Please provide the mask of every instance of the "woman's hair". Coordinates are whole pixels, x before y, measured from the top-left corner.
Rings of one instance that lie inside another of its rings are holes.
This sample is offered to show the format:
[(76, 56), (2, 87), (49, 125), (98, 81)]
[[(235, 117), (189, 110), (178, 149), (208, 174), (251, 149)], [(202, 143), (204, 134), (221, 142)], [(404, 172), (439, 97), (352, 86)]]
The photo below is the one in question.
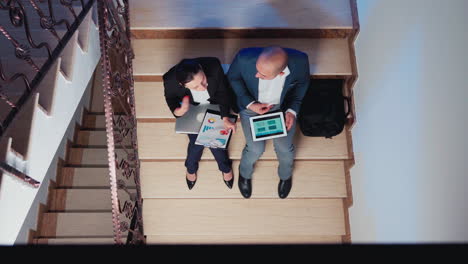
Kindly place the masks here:
[(198, 74), (202, 69), (201, 65), (194, 59), (183, 59), (176, 67), (176, 78), (177, 82), (184, 86), (187, 83), (193, 80), (194, 79), (194, 75)]

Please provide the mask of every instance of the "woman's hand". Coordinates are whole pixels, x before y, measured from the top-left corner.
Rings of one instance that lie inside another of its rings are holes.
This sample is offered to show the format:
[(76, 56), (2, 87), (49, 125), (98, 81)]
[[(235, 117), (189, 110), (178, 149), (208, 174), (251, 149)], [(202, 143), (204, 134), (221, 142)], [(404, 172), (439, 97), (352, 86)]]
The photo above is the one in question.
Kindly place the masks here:
[(181, 106), (175, 109), (174, 111), (174, 115), (179, 116), (179, 117), (182, 116), (189, 110), (190, 106), (189, 100), (189, 96), (184, 96), (181, 103)]
[(237, 132), (236, 131), (236, 124), (230, 121), (228, 117), (223, 117), (224, 125), (225, 129), (228, 130), (232, 130), (233, 133)]

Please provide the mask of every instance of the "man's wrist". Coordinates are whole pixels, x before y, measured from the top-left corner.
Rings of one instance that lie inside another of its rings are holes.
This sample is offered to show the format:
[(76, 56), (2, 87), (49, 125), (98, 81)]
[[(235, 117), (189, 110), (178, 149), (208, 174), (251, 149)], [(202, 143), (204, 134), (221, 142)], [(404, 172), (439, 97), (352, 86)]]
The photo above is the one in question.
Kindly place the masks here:
[(296, 116), (297, 118), (297, 113), (293, 110), (292, 109), (289, 109), (285, 112), (288, 113), (288, 112), (293, 114), (295, 118)]
[(246, 107), (246, 109), (249, 109), (250, 106), (256, 102), (254, 101), (250, 102)]

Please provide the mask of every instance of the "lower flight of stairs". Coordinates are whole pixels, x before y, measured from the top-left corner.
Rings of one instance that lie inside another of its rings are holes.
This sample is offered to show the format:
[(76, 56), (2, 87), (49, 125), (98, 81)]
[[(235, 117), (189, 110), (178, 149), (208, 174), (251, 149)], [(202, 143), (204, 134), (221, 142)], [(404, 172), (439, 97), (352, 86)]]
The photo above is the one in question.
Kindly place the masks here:
[[(50, 185), (48, 202), (40, 219), (33, 244), (114, 244), (111, 205), (111, 198), (107, 158), (106, 137), (97, 139), (90, 135), (103, 132), (103, 128), (96, 128), (95, 116), (103, 116), (102, 113), (97, 115), (85, 111), (82, 126), (77, 126), (73, 142), (69, 142), (65, 160), (60, 161), (57, 168), (57, 182)], [(88, 150), (94, 147), (99, 148), (106, 155), (92, 165), (85, 161), (93, 156), (88, 156)], [(135, 184), (130, 181), (126, 183), (128, 188), (135, 188)], [(124, 233), (123, 241), (125, 241), (126, 233)], [(124, 191), (119, 191), (120, 195)]]

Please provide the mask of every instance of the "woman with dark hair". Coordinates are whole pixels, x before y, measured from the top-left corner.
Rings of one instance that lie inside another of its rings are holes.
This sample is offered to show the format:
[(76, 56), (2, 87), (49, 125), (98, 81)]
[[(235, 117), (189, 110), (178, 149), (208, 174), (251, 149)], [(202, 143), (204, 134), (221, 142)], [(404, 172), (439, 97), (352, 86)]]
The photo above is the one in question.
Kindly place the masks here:
[[(219, 60), (213, 57), (202, 57), (193, 59), (185, 59), (173, 67), (163, 75), (164, 85), (164, 93), (166, 101), (170, 110), (176, 118), (183, 116), (189, 110), (190, 105), (209, 104), (218, 104), (225, 128), (235, 132), (237, 126), (229, 120), (230, 106), (229, 90), (229, 85)], [(201, 158), (204, 146), (194, 144), (197, 137), (197, 134), (188, 134), (189, 142), (185, 164), (187, 169), (186, 176), (186, 181), (189, 189), (191, 190), (195, 184), (197, 177), (198, 164)], [(230, 188), (232, 188), (234, 178), (231, 167), (231, 162), (226, 149), (218, 149), (210, 148), (217, 162), (225, 183)]]

